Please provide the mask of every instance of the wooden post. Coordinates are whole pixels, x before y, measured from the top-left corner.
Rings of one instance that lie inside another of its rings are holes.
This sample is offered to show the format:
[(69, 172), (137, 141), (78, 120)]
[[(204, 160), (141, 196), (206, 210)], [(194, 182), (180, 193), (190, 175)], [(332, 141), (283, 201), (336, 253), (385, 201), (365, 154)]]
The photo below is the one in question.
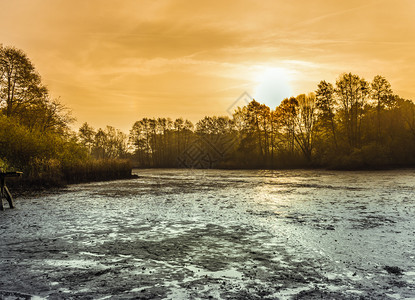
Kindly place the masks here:
[(4, 189), (5, 185), (5, 176), (4, 178), (3, 173), (1, 173), (0, 178), (0, 185), (1, 189), (0, 200), (0, 210), (4, 210), (3, 202), (3, 198), (5, 187)]
[(5, 173), (0, 173), (0, 185), (1, 189), (0, 202), (0, 210), (4, 210), (3, 201), (3, 197), (5, 197), (5, 189), (6, 191), (5, 186), (6, 188), (5, 183)]
[(10, 208), (14, 208), (14, 205), (12, 196), (5, 183), (5, 178), (8, 177), (16, 177), (20, 176), (23, 172), (1, 172), (0, 175), (0, 189), (1, 187), (0, 196), (0, 210), (4, 210), (3, 201), (3, 196), (8, 201), (9, 205)]

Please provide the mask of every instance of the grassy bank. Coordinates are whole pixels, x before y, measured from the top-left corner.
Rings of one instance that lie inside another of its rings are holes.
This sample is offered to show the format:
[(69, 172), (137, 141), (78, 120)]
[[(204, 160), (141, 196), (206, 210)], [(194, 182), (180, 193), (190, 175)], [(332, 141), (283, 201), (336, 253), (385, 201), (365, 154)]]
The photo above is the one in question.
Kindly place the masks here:
[(7, 185), (12, 189), (26, 190), (50, 188), (55, 187), (62, 187), (68, 184), (80, 183), (87, 182), (102, 181), (132, 178), (131, 172), (132, 168), (129, 160), (113, 159), (91, 160), (75, 162), (70, 165), (61, 165), (58, 160), (51, 160), (39, 162), (30, 166), (24, 170), (25, 172), (21, 178), (11, 178), (7, 180)]
[(116, 179), (131, 178), (132, 165), (128, 160), (118, 159), (105, 159), (101, 160), (92, 160), (71, 165), (63, 167), (63, 178), (66, 183), (75, 183), (97, 181), (114, 180)]
[(130, 178), (132, 167), (129, 161), (125, 159), (113, 158), (98, 159), (89, 154), (87, 149), (74, 135), (69, 132), (62, 133), (50, 131), (44, 131), (26, 126), (16, 118), (0, 115), (0, 171), (21, 171), (25, 174), (20, 178), (13, 178), (7, 179), (7, 183), (11, 188), (34, 189), (56, 187), (61, 187), (67, 184), (76, 183)]

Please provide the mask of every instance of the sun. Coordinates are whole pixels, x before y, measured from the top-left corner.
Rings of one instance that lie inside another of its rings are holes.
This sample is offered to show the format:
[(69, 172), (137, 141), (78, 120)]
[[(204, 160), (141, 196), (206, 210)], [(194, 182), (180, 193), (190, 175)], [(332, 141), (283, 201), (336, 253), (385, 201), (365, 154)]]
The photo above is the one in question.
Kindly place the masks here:
[(268, 106), (273, 109), (280, 104), (283, 99), (292, 96), (292, 90), (290, 82), (291, 78), (290, 71), (284, 68), (276, 67), (268, 67), (260, 66), (255, 73), (254, 79), (255, 85), (254, 89), (253, 96), (255, 100)]

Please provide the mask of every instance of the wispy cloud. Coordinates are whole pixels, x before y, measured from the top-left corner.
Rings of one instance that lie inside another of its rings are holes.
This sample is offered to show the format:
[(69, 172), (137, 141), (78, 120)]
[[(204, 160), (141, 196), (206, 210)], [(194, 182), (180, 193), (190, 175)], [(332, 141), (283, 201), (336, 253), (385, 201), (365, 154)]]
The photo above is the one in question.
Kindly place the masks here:
[[(16, 0), (0, 2), (0, 33), (3, 44), (20, 47), (32, 58), (53, 95), (60, 96), (65, 103), (72, 108), (81, 123), (88, 119), (94, 126), (105, 126), (103, 122), (121, 126), (125, 131), (138, 117), (164, 115), (191, 117), (195, 120), (207, 114), (221, 114), (229, 102), (245, 90), (254, 90), (256, 82), (252, 79), (258, 65), (284, 69), (293, 77), (291, 81), (293, 92), (310, 92), (321, 79), (334, 80), (340, 72), (352, 71), (370, 79), (379, 72), (390, 80), (394, 88), (406, 97), (415, 97), (413, 84), (415, 55), (415, 7), (411, 1), (371, 0), (363, 3), (359, 0), (343, 1), (301, 1), (212, 0), (208, 2), (177, 0), (145, 1), (124, 0), (116, 4), (108, 0), (75, 1), (53, 0)], [(93, 113), (99, 106), (99, 115)]]

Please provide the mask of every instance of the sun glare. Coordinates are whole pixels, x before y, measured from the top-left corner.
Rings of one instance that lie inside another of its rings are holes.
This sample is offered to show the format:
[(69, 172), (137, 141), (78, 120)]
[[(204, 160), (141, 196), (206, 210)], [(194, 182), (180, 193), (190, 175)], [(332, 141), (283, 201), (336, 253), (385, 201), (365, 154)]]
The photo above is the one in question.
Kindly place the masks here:
[(283, 99), (292, 96), (292, 91), (290, 83), (290, 72), (286, 69), (282, 68), (270, 67), (260, 67), (256, 73), (254, 79), (256, 84), (253, 92), (254, 99), (261, 103), (268, 105), (272, 109), (273, 109), (280, 104)]

